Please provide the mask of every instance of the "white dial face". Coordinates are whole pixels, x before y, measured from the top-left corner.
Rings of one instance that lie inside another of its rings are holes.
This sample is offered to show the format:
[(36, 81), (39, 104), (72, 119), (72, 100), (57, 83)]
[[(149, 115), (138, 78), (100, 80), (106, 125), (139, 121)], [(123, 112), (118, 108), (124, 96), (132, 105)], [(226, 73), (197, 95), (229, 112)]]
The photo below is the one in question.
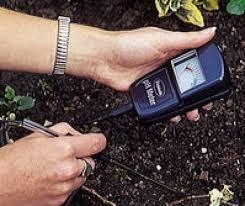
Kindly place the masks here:
[(185, 56), (188, 58), (180, 58), (176, 59), (176, 62), (173, 62), (174, 70), (179, 88), (182, 94), (183, 93), (205, 82), (205, 78), (202, 71), (198, 58), (195, 53), (194, 55), (190, 53), (192, 55)]

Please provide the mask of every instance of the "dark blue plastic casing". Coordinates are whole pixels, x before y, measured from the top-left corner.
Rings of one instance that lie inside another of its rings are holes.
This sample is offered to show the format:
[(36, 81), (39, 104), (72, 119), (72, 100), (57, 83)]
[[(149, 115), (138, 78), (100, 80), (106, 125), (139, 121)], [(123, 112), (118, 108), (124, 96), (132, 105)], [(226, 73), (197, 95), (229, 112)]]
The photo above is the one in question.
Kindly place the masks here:
[(173, 62), (171, 61), (149, 74), (148, 74), (132, 84), (130, 90), (132, 100), (136, 112), (140, 120), (144, 122), (151, 122), (164, 119), (167, 119), (199, 107), (205, 104), (228, 96), (231, 90), (231, 84), (229, 71), (224, 62), (218, 47), (214, 43), (209, 43), (204, 46), (199, 48), (194, 51), (197, 55), (199, 62), (205, 81), (194, 87), (183, 92), (180, 88), (174, 69)]

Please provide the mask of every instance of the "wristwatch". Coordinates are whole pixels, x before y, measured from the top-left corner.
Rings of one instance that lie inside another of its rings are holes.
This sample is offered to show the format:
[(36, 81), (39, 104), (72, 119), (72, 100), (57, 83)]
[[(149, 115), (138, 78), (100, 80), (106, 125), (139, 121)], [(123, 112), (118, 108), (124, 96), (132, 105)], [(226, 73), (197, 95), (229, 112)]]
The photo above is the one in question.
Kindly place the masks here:
[(59, 16), (58, 19), (58, 31), (57, 44), (55, 60), (53, 71), (53, 74), (64, 74), (65, 72), (67, 59), (68, 53), (69, 43), (70, 25), (70, 19), (69, 17)]

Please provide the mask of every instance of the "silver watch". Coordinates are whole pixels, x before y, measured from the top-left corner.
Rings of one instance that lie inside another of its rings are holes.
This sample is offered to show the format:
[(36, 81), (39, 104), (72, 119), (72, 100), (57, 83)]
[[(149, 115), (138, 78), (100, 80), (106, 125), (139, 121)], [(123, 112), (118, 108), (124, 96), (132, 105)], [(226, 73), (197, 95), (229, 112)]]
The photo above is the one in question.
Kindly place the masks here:
[(59, 16), (58, 21), (58, 30), (57, 45), (55, 61), (54, 65), (53, 74), (64, 74), (65, 72), (67, 59), (68, 53), (69, 42), (70, 26), (70, 19), (69, 17)]

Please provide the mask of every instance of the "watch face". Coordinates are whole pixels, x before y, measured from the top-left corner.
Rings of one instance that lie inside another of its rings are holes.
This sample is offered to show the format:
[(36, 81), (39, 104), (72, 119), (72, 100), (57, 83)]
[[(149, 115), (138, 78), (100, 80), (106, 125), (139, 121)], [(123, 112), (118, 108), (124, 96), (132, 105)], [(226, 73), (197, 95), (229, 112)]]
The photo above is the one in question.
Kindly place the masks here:
[(193, 50), (176, 58), (171, 61), (172, 66), (177, 80), (177, 83), (181, 93), (183, 93), (194, 88), (199, 85), (205, 82), (205, 78), (202, 69), (197, 55), (196, 50)]

